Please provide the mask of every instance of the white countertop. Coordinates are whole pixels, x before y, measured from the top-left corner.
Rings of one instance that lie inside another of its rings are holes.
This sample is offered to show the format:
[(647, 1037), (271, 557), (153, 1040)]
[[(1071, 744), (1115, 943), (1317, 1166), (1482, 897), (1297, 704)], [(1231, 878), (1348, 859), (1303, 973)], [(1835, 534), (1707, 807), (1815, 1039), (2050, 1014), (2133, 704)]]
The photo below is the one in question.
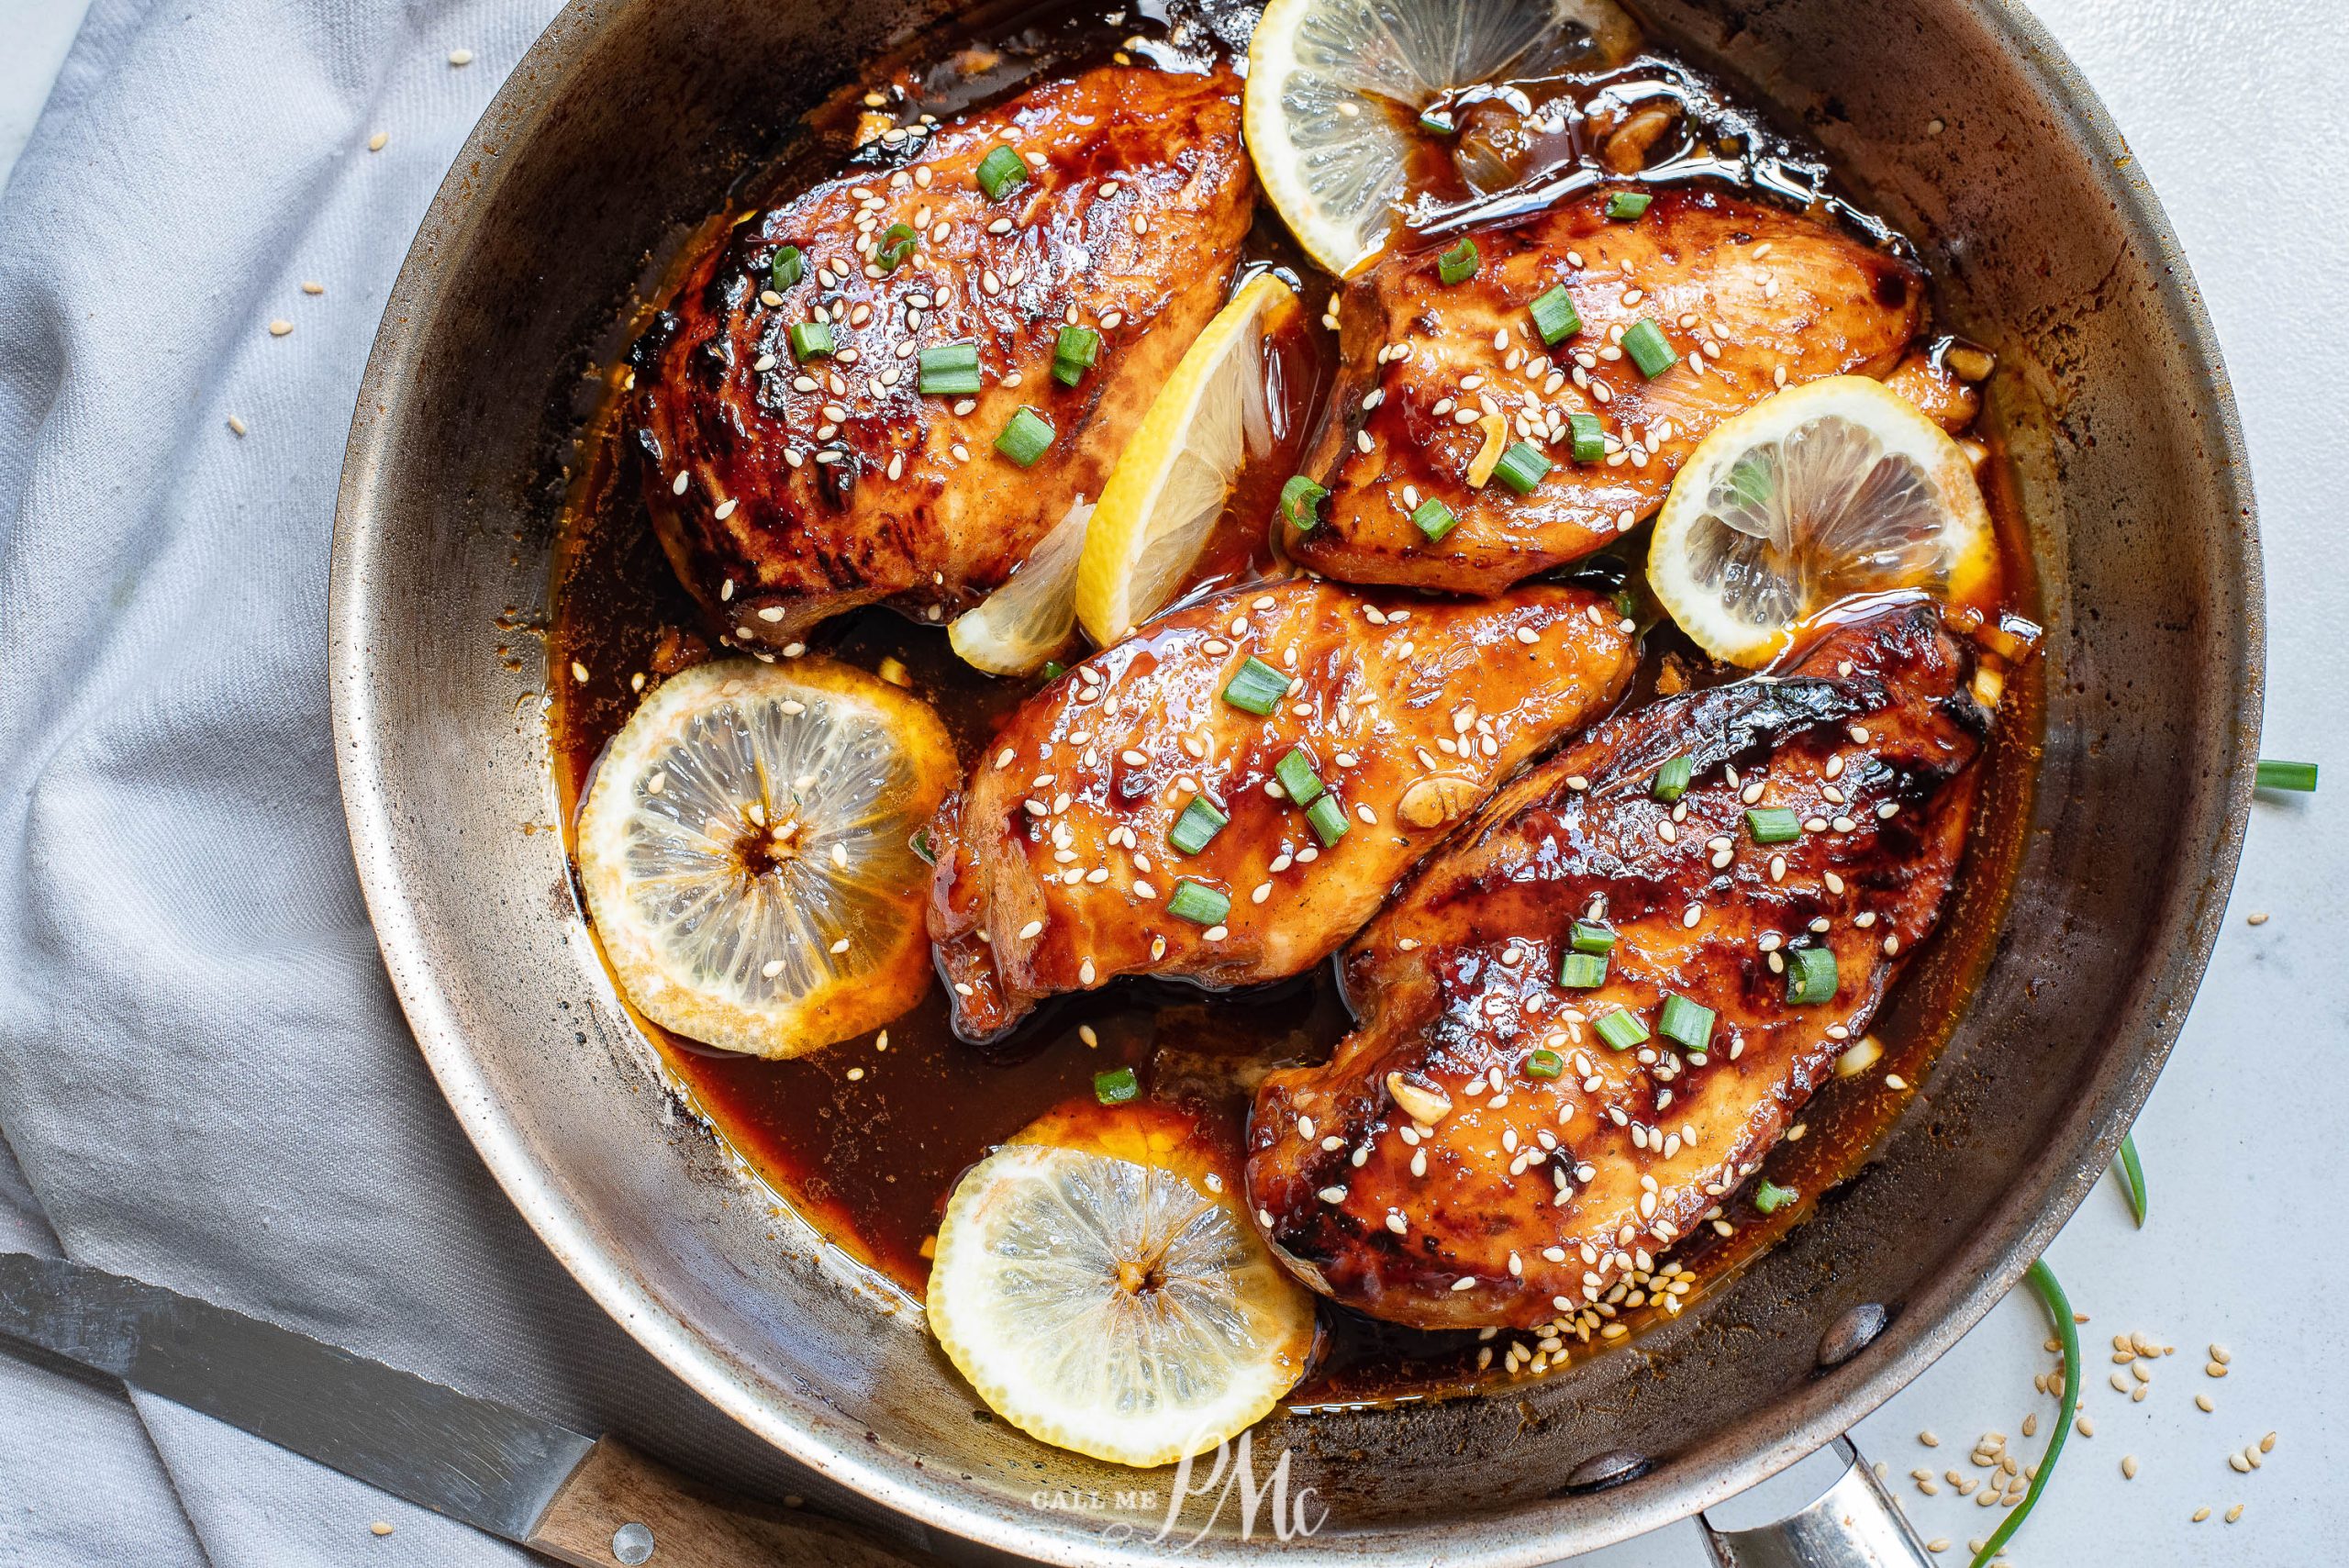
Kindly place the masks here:
[[(2079, 1310), (2087, 1313), (2085, 1405), (2095, 1436), (2072, 1441), (2050, 1491), (2009, 1554), (2017, 1564), (2259, 1564), (2326, 1562), (2349, 1538), (2349, 1506), (2332, 1478), (2349, 1464), (2349, 1373), (2315, 1304), (2349, 1286), (2349, 1262), (2327, 1231), (2303, 1236), (2310, 1198), (2284, 1193), (2278, 1173), (2318, 1170), (2341, 1137), (2328, 1109), (2349, 1100), (2349, 964), (2329, 949), (2342, 931), (2349, 772), (2332, 772), (2325, 794), (2259, 802), (2227, 924), (2183, 1038), (2136, 1131), (2154, 1194), (2151, 1221), (2138, 1231), (2112, 1183), (2094, 1194), (2049, 1253)], [(2336, 764), (2343, 661), (2332, 639), (2348, 617), (2349, 545), (2337, 480), (2320, 465), (2349, 448), (2349, 418), (2316, 379), (2349, 297), (2349, 233), (2324, 163), (2327, 112), (2349, 97), (2349, 6), (2339, 0), (2236, 0), (2219, 7), (2166, 0), (2034, 0), (2035, 7), (2095, 85), (2151, 175), (2183, 240), (2227, 353), (2257, 481), (2269, 575), (2267, 754)], [(1948, 1539), (1952, 1563), (2001, 1516), (1950, 1493), (1926, 1497), (1906, 1475), (1915, 1466), (1974, 1473), (1965, 1455), (1985, 1430), (2004, 1431), (2018, 1456), (2035, 1455), (2054, 1407), (2032, 1389), (2046, 1328), (2034, 1301), (2018, 1292), (1930, 1373), (1857, 1430), (1863, 1452), (1887, 1462), (1923, 1534)], [(87, 0), (0, 0), (0, 181), (23, 146)], [(1581, 1561), (1597, 1568), (1694, 1568), (1707, 1560), (1691, 1524)], [(2134, 1330), (2174, 1347), (2138, 1403), (2110, 1388), (2111, 1334)], [(2235, 1473), (2227, 1456), (2273, 1430), (2278, 1440), (2256, 1473)], [(2202, 1371), (2212, 1342), (2233, 1355), (2223, 1381)], [(2021, 1438), (2023, 1418), (2037, 1411), (2039, 1436)]]

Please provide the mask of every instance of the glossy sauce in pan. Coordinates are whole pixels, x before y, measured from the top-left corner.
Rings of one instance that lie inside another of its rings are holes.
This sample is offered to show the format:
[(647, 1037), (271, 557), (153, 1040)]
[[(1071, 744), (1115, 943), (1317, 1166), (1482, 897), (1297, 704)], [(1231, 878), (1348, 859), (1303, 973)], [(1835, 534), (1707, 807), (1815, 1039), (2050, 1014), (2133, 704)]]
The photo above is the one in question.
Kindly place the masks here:
[[(637, 1018), (661, 1052), (681, 1096), (773, 1189), (841, 1248), (918, 1296), (926, 1274), (925, 1248), (957, 1176), (995, 1145), (1058, 1104), (1091, 1100), (1094, 1073), (1130, 1065), (1151, 1095), (1197, 1106), (1236, 1158), (1252, 1089), (1270, 1066), (1324, 1058), (1349, 1024), (1327, 964), (1298, 979), (1228, 996), (1180, 984), (1126, 982), (1046, 1004), (997, 1045), (974, 1048), (952, 1035), (941, 986), (885, 1029), (791, 1062), (715, 1053)], [(1765, 1219), (1741, 1196), (1726, 1200), (1735, 1234), (1703, 1229), (1675, 1254), (1706, 1289), (1756, 1252), (1854, 1174), (1926, 1073), (1987, 952), (2020, 854), (2041, 730), (2036, 659), (2009, 673), (2002, 714), (1986, 760), (1966, 864), (1938, 933), (1911, 962), (1874, 1024), (1885, 1058), (1872, 1072), (1826, 1085), (1763, 1172), (1804, 1198)], [(549, 706), (550, 748), (567, 833), (600, 752), (652, 681), (712, 653), (712, 634), (655, 541), (613, 396), (628, 372), (618, 361), (603, 373), (607, 398), (588, 428), (559, 539), (548, 667), (589, 674), (556, 683)], [(1314, 433), (1331, 372), (1334, 337), (1318, 323), (1333, 282), (1304, 263), (1268, 206), (1260, 204), (1247, 265), (1280, 267), (1303, 285), (1304, 320), (1266, 346), (1279, 387), (1274, 450), (1244, 472), (1200, 570), (1199, 592), (1276, 569), (1267, 538), (1279, 488)], [(1798, 157), (1742, 161), (1723, 150), (1762, 146), (1765, 135), (1710, 83), (1657, 55), (1571, 90), (1603, 127), (1659, 101), (1675, 107), (1649, 158), (1741, 173), (1753, 184), (1805, 190), (1867, 237), (1898, 241), (1828, 194), (1823, 169)], [(1289, 1403), (1301, 1407), (1442, 1396), (1481, 1385), (1478, 1335), (1400, 1329), (1324, 1303), (1326, 1354)], [(966, 761), (979, 754), (999, 721), (1041, 682), (989, 679), (959, 662), (941, 631), (877, 609), (853, 613), (816, 634), (815, 650), (903, 678), (943, 717)], [(974, 39), (928, 40), (871, 78), (920, 86), (940, 115), (1016, 86), (1022, 66), (1056, 70), (1095, 61), (1118, 40), (1077, 13), (1060, 13)], [(1994, 448), (1981, 475), (2005, 556), (2003, 603), (1975, 607), (2030, 616), (2036, 600), (2014, 490)], [(1727, 678), (1664, 621), (1648, 634), (1631, 703), (1682, 683)], [(863, 83), (813, 119), (817, 147), (745, 188), (743, 206), (834, 167)], [(1418, 215), (1428, 229), (1503, 209), (1449, 167), (1419, 172), (1433, 196)], [(1637, 574), (1645, 527), (1568, 575), (1605, 583)], [(1590, 150), (1586, 132), (1520, 151), (1566, 179)], [(678, 272), (727, 233), (715, 219), (685, 243)], [(1635, 1329), (1650, 1307), (1630, 1301), (1621, 1318)], [(1475, 104), (1454, 105), (1465, 129), (1477, 123)], [(1568, 90), (1553, 81), (1521, 89), (1542, 96)]]

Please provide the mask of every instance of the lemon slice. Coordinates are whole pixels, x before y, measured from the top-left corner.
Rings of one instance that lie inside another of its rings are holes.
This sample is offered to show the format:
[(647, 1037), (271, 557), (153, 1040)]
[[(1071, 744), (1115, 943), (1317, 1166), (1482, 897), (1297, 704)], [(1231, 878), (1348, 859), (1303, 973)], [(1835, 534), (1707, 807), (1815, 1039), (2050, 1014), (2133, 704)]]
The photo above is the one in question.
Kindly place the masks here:
[(1120, 455), (1087, 527), (1076, 575), (1075, 613), (1095, 643), (1105, 647), (1119, 639), (1165, 604), (1181, 585), (1221, 515), (1245, 456), (1268, 452), (1271, 443), (1264, 343), (1303, 310), (1295, 292), (1276, 276), (1264, 272), (1251, 281), (1219, 311), (1185, 354)]
[(987, 673), (1008, 676), (1024, 675), (1041, 667), (1069, 639), (1074, 626), (1074, 594), (1077, 570), (1093, 507), (1079, 500), (1033, 549), (1012, 577), (975, 607), (958, 617), (949, 627), (950, 645), (964, 662)]
[(946, 1353), (994, 1411), (1043, 1442), (1136, 1468), (1165, 1464), (1214, 1447), (1265, 1416), (1305, 1371), (1314, 1344), (1313, 1301), (1281, 1268), (1237, 1206), (1236, 1184), (1147, 1124), (1152, 1107), (1141, 1106), (1140, 1123), (1094, 1136), (1047, 1122), (982, 1161), (958, 1183), (940, 1227), (928, 1291), (928, 1320)]
[(664, 681), (630, 717), (604, 753), (578, 823), (577, 855), (586, 902), (605, 953), (630, 1002), (664, 1029), (718, 1048), (768, 1057), (792, 1057), (887, 1023), (919, 998), (932, 978), (924, 916), (930, 873), (910, 844), (956, 776), (952, 741), (935, 713), (909, 694), (859, 670), (811, 658), (776, 666), (736, 660), (699, 665)]
[(1445, 91), (1512, 74), (1531, 77), (1623, 61), (1639, 44), (1637, 27), (1611, 0), (1271, 0), (1252, 34), (1244, 103), (1244, 132), (1260, 183), (1305, 250), (1324, 268), (1344, 278), (1376, 258), (1407, 205), (1418, 113)]
[(1759, 667), (1784, 651), (1806, 619), (1851, 595), (1918, 588), (1953, 600), (1975, 597), (1997, 569), (1994, 532), (1970, 462), (1957, 443), (1908, 402), (1871, 377), (1842, 375), (1777, 393), (1716, 428), (1688, 457), (1658, 515), (1648, 565), (1649, 581), (1666, 611), (1706, 652), (1742, 666)]

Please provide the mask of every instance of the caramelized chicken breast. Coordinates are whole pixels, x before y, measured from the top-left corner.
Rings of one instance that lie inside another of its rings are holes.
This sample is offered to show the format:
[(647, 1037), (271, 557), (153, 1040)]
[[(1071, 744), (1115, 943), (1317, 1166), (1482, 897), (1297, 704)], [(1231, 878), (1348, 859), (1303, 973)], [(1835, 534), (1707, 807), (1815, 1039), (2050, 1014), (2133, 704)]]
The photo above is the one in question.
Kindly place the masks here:
[[(1313, 569), (1340, 579), (1488, 594), (1596, 550), (1657, 509), (1687, 454), (1716, 426), (1785, 385), (1842, 373), (1890, 373), (1924, 321), (1922, 277), (1914, 267), (1816, 220), (1705, 188), (1659, 189), (1639, 217), (1610, 221), (1604, 189), (1567, 201), (1511, 226), (1476, 230), (1477, 272), (1458, 285), (1442, 282), (1439, 247), (1393, 258), (1345, 287), (1340, 299), (1342, 365), (1327, 421), (1302, 471), (1330, 488), (1318, 527), (1285, 529), (1291, 553)], [(1522, 442), (1550, 466), (1525, 494), (1487, 470), (1507, 446)], [(1533, 304), (1562, 286), (1579, 328), (1550, 346), (1537, 328)], [(1622, 340), (1643, 322), (1675, 357), (1655, 376), (1645, 375)], [(1608, 446), (1599, 462), (1575, 462), (1570, 416), (1594, 415)], [(1412, 516), (1427, 500), (1440, 501), (1457, 523), (1433, 539)]]
[[(1253, 201), (1235, 75), (1106, 67), (1037, 87), (998, 106), (857, 154), (860, 165), (741, 225), (702, 262), (639, 346), (633, 419), (655, 525), (676, 572), (733, 641), (753, 648), (787, 646), (825, 617), (875, 600), (925, 620), (941, 621), (1003, 582), (1079, 496), (1098, 497), (1106, 475), (1172, 367), (1225, 299)], [(980, 390), (922, 395), (920, 353), (959, 344), (974, 348)], [(1050, 426), (1052, 444), (1030, 467), (997, 451), (993, 442), (1024, 407)], [(1056, 342), (1064, 326), (1098, 332), (1097, 359), (1073, 387), (1054, 379)], [(1026, 176), (991, 198), (980, 183), (981, 165), (996, 149), (1011, 149)]]
[[(1530, 1326), (1584, 1312), (1620, 1276), (1679, 1240), (1752, 1173), (1849, 1043), (1862, 1035), (1904, 956), (1932, 930), (1958, 863), (1975, 791), (1971, 768), (1989, 723), (1969, 692), (1970, 657), (1930, 606), (1913, 605), (1831, 628), (1787, 672), (1661, 700), (1608, 720), (1497, 795), (1359, 937), (1341, 962), (1360, 1024), (1325, 1065), (1275, 1073), (1259, 1088), (1249, 1131), (1251, 1207), (1293, 1269), (1313, 1287), (1377, 1317), (1424, 1327)], [(1676, 804), (1656, 798), (1658, 770), (1685, 756), (1691, 778)]]
[(1544, 585), (1479, 603), (1435, 602), (1300, 579), (1224, 593), (1163, 617), (1055, 681), (1012, 716), (981, 760), (964, 794), (947, 801), (931, 837), (937, 868), (930, 924), (961, 1034), (975, 1040), (998, 1035), (1041, 997), (1131, 974), (1180, 976), (1224, 988), (1292, 976), (1332, 952), (1365, 922), (1408, 869), (1519, 765), (1607, 709), (1625, 689), (1636, 657), (1630, 625), (1603, 595)]

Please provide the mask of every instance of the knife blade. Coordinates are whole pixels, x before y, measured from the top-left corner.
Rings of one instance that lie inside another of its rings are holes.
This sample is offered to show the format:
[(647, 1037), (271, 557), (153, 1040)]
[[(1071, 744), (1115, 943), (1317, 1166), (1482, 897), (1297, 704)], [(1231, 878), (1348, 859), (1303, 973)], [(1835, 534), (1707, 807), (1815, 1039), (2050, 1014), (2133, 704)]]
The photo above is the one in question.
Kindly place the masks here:
[(495, 1400), (473, 1396), (293, 1330), (192, 1296), (66, 1260), (0, 1252), (0, 1333), (228, 1423), (384, 1491), (563, 1562), (583, 1565), (642, 1564), (659, 1550), (662, 1564), (745, 1563), (898, 1568), (936, 1559), (882, 1545), (832, 1520), (763, 1506), (697, 1485), (607, 1439), (598, 1441)]

